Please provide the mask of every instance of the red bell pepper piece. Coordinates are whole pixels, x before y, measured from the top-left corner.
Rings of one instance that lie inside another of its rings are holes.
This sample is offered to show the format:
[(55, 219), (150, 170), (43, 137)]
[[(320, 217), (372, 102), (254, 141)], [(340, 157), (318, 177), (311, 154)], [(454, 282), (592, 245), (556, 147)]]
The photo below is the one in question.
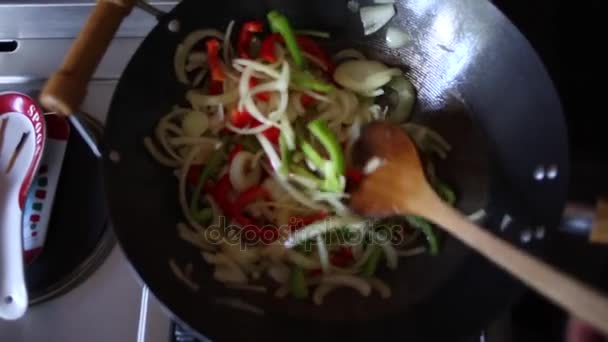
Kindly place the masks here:
[[(261, 101), (265, 101), (266, 102), (270, 100), (270, 96), (271, 96), (270, 92), (260, 92), (255, 95), (256, 98)], [(259, 80), (253, 77), (251, 78), (250, 79), (249, 84), (250, 88), (252, 88), (259, 84)]]
[(249, 52), (252, 39), (254, 33), (258, 33), (263, 31), (263, 21), (249, 21), (242, 24), (237, 43), (237, 51), (239, 56), (243, 58), (252, 59)]
[(260, 198), (267, 198), (268, 194), (267, 190), (261, 186), (256, 185), (249, 188), (244, 191), (235, 199), (234, 204), (235, 209), (240, 210), (257, 199)]
[(316, 100), (312, 97), (306, 94), (302, 94), (301, 98), (300, 96), (300, 101), (303, 107), (307, 108), (313, 105)]
[(206, 41), (207, 52), (208, 58), (208, 62), (211, 72), (211, 76), (212, 80), (217, 81), (224, 81), (225, 77), (222, 68), (221, 70), (221, 65), (220, 61), (219, 54), (220, 45), (218, 39), (212, 38)]
[(233, 149), (229, 152), (228, 159), (229, 162), (233, 162), (232, 161), (237, 154), (243, 150), (243, 146), (239, 144), (236, 144)]
[(254, 120), (250, 113), (246, 111), (238, 111), (236, 108), (231, 112), (230, 117), (230, 121), (235, 127), (239, 128), (243, 128), (248, 126), (253, 123)]
[(202, 165), (191, 165), (189, 169), (187, 175), (187, 181), (189, 185), (195, 186), (197, 185), (202, 171)]
[(262, 132), (262, 133), (270, 142), (276, 145), (279, 143), (280, 131), (277, 127), (271, 127)]
[[(312, 39), (306, 36), (297, 36), (296, 40), (301, 50), (313, 56), (323, 63), (328, 74), (333, 74), (335, 66), (328, 54)], [(262, 42), (260, 53), (260, 57), (266, 62), (273, 63), (277, 61), (277, 58), (275, 48), (275, 43), (284, 43), (283, 37), (277, 32), (266, 37)]]
[(356, 183), (360, 183), (362, 180), (364, 176), (363, 172), (361, 170), (354, 168), (350, 168), (345, 171), (345, 176), (348, 180), (353, 182)]
[(221, 81), (217, 81), (211, 80), (210, 84), (209, 85), (209, 90), (208, 90), (210, 95), (218, 95), (222, 93), (223, 91), (223, 82)]
[[(279, 143), (280, 131), (277, 127), (270, 127), (262, 132), (263, 135), (272, 143), (276, 145)], [(253, 118), (253, 122), (251, 126), (252, 127), (256, 127), (260, 125), (261, 123)]]
[[(335, 266), (340, 267), (346, 267), (350, 265), (354, 261), (354, 257), (352, 251), (350, 247), (341, 247), (336, 251), (331, 253), (330, 258), (330, 263)], [(323, 275), (322, 269), (318, 268), (318, 269), (309, 270), (308, 275), (312, 277)]]
[(281, 35), (277, 33), (274, 33), (267, 36), (262, 42), (260, 50), (260, 58), (269, 63), (275, 63), (277, 60), (275, 45), (281, 39), (282, 39)]
[(218, 180), (209, 190), (209, 192), (220, 208), (225, 215), (231, 216), (233, 211), (233, 207), (229, 198), (228, 195), (232, 188), (228, 174), (226, 174)]
[(300, 35), (295, 38), (301, 50), (315, 57), (319, 60), (325, 65), (326, 71), (329, 74), (333, 74), (335, 66), (329, 56), (314, 40), (309, 37)]
[(313, 269), (308, 272), (307, 275), (311, 277), (315, 277), (319, 276), (323, 274), (322, 269), (318, 268), (317, 269)]
[(345, 267), (349, 265), (354, 259), (351, 248), (349, 247), (340, 247), (338, 250), (333, 253), (330, 257), (330, 263), (335, 266), (341, 267)]

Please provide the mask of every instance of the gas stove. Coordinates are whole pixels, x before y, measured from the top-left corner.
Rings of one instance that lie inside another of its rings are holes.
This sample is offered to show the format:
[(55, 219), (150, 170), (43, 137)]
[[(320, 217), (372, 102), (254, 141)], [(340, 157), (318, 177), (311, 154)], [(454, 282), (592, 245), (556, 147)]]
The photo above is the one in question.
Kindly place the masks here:
[[(32, 305), (24, 318), (14, 322), (0, 321), (0, 341), (93, 341), (140, 341), (144, 342), (193, 341), (185, 330), (175, 329), (168, 314), (139, 281), (112, 237), (105, 235), (106, 246), (99, 251), (103, 256), (99, 266), (87, 272), (87, 276), (58, 296)], [(579, 181), (588, 175), (605, 174), (608, 167), (602, 148), (602, 125), (594, 125), (594, 116), (601, 114), (595, 102), (586, 100), (600, 98), (601, 87), (584, 87), (580, 85), (593, 84), (600, 55), (581, 54), (579, 48), (572, 49), (572, 41), (592, 46), (599, 38), (600, 13), (598, 0), (587, 1), (598, 10), (593, 11), (584, 6), (573, 7), (567, 1), (535, 0), (494, 0), (497, 4), (524, 33), (539, 52), (557, 86), (564, 105), (572, 139), (573, 178), (572, 199), (592, 201), (598, 193), (608, 193), (608, 182), (594, 184)], [(94, 4), (93, 0), (26, 0), (0, 0), (0, 92), (7, 90), (19, 91), (35, 97), (48, 76), (56, 69)], [(120, 74), (133, 53), (156, 22), (155, 18), (135, 8), (122, 26), (89, 86), (89, 93), (82, 108), (100, 122), (105, 120), (110, 100)], [(529, 296), (506, 313), (483, 333), (481, 339), (476, 336), (471, 340), (494, 341), (512, 341), (545, 340), (551, 330), (559, 337), (563, 315), (537, 298)], [(578, 237), (575, 245), (577, 251), (570, 250), (564, 268), (586, 280), (593, 280), (592, 273), (597, 265), (607, 259), (605, 251), (596, 246), (589, 247), (584, 237)], [(175, 1), (151, 2), (162, 10), (168, 10), (175, 5)], [(598, 163), (595, 159), (602, 154), (605, 158)], [(564, 236), (569, 242), (572, 236)]]
[[(30, 293), (31, 301), (29, 310), (22, 319), (15, 321), (0, 321), (0, 340), (13, 342), (26, 341), (117, 341), (168, 342), (171, 325), (169, 316), (162, 310), (159, 304), (137, 278), (115, 240), (110, 228), (106, 225), (105, 210), (101, 210), (90, 225), (100, 232), (91, 235), (90, 249), (83, 249), (84, 242), (70, 245), (78, 235), (67, 236), (65, 245), (55, 246), (50, 231), (46, 247), (39, 259), (28, 266), (28, 287), (42, 283), (41, 277), (47, 275), (43, 269), (54, 262), (61, 262), (63, 256), (49, 260), (49, 255), (55, 250), (63, 248), (83, 248), (82, 260), (76, 260), (73, 270), (62, 270), (66, 275), (51, 286), (41, 287), (39, 293)], [(0, 5), (0, 91), (18, 91), (36, 98), (45, 80), (60, 64), (66, 52), (92, 8), (94, 1), (78, 1), (64, 0), (60, 2), (44, 3), (33, 1), (8, 2), (1, 0)], [(104, 123), (113, 92), (124, 67), (145, 36), (157, 21), (151, 16), (136, 9), (122, 26), (91, 82), (83, 108), (97, 122)], [(61, 203), (55, 203), (50, 229), (64, 228), (56, 226), (75, 218), (56, 218), (56, 211), (61, 211)], [(61, 172), (77, 173), (78, 161), (70, 163), (67, 159), (62, 166), (72, 168)], [(154, 4), (165, 11), (176, 4), (170, 1)], [(66, 194), (66, 182), (60, 180), (58, 193)], [(70, 200), (75, 204), (82, 200), (76, 192)], [(100, 202), (100, 193), (95, 201)]]

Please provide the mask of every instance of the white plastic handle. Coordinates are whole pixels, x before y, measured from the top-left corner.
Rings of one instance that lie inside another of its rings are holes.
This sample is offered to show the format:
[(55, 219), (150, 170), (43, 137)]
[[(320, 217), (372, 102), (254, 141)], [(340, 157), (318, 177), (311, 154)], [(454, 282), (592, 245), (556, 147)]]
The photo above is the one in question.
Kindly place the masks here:
[(4, 207), (0, 207), (0, 319), (13, 320), (20, 318), (26, 312), (28, 304), (28, 296), (24, 276), (23, 252), (22, 243), (22, 211), (18, 205), (19, 186), (12, 186), (12, 188), (4, 189), (0, 194), (0, 203), (4, 203)]

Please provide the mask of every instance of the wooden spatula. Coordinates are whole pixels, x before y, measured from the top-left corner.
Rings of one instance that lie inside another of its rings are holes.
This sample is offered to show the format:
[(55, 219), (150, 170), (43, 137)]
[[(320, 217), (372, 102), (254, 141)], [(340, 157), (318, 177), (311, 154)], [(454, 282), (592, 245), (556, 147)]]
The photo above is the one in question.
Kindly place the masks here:
[(350, 205), (353, 210), (365, 216), (380, 217), (392, 215), (415, 215), (423, 217), (433, 222), (475, 250), (575, 316), (592, 324), (604, 333), (608, 335), (608, 299), (595, 290), (570, 277), (538, 259), (523, 252), (471, 222), (464, 216), (443, 202), (427, 182), (419, 157), (414, 144), (401, 127), (392, 124), (381, 122), (375, 122), (366, 127), (357, 143), (358, 155), (380, 158), (380, 166), (362, 180), (358, 188), (352, 192)]

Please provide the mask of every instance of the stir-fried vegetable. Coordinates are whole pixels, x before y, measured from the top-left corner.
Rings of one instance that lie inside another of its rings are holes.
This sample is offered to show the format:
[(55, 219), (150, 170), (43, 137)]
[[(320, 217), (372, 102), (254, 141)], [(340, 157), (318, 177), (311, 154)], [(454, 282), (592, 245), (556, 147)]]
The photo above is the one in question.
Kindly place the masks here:
[(383, 5), (366, 6), (360, 8), (360, 15), (361, 21), (363, 25), (365, 35), (368, 35), (374, 33), (379, 30), (390, 21), (395, 14), (395, 9), (393, 4), (381, 4)]
[(316, 78), (311, 74), (307, 70), (302, 72), (294, 73), (292, 76), (292, 80), (295, 85), (301, 88), (307, 89), (323, 93), (327, 93), (334, 89), (332, 85), (326, 82), (320, 80)]
[(368, 258), (363, 267), (362, 271), (362, 275), (369, 277), (373, 276), (376, 271), (378, 263), (381, 258), (383, 250), (380, 246), (374, 245), (374, 246), (367, 247), (372, 249), (371, 253)]
[(207, 180), (215, 174), (216, 174), (224, 158), (224, 153), (220, 150), (216, 150), (211, 157), (202, 171), (192, 195), (190, 205), (190, 209), (193, 214), (198, 213), (198, 204), (200, 199), (203, 186)]
[[(439, 242), (431, 224), (414, 216), (399, 220), (367, 220), (350, 212), (348, 205), (349, 189), (365, 181), (364, 177), (382, 165), (383, 161), (377, 158), (358, 169), (353, 163), (352, 150), (363, 126), (373, 120), (387, 119), (399, 122), (407, 121), (414, 108), (416, 94), (413, 86), (400, 69), (365, 57), (364, 53), (351, 49), (338, 52), (333, 59), (311, 35), (311, 31), (294, 31), (286, 17), (275, 10), (267, 15), (271, 33), (265, 33), (262, 21), (230, 22), (224, 34), (214, 30), (198, 30), (187, 36), (176, 52), (174, 62), (178, 81), (193, 87), (186, 92), (186, 106), (176, 108), (160, 120), (151, 137), (146, 137), (144, 143), (151, 155), (161, 163), (177, 171), (179, 201), (185, 220), (177, 224), (177, 235), (202, 251), (203, 260), (214, 267), (214, 279), (236, 289), (267, 289), (258, 280), (266, 273), (277, 283), (276, 296), (310, 297), (318, 304), (336, 288), (349, 287), (366, 297), (375, 288), (384, 299), (390, 296), (390, 288), (375, 276), (384, 259), (388, 270), (398, 269), (400, 257), (414, 257), (428, 249), (418, 245), (418, 236), (426, 236), (431, 255), (438, 252)], [(429, 165), (427, 175), (434, 188), (448, 203), (455, 203), (455, 194), (446, 183), (439, 179), (431, 166), (435, 156), (446, 157), (450, 147), (439, 134), (423, 126), (406, 122), (404, 127), (412, 136)], [(189, 269), (187, 277), (180, 277), (189, 288), (195, 288), (196, 273)], [(365, 27), (370, 32), (379, 28), (387, 18), (377, 17)], [(372, 13), (392, 16), (393, 6), (372, 8)], [(370, 10), (363, 8), (362, 16)]]
[(394, 107), (390, 108), (386, 119), (396, 123), (402, 123), (409, 119), (414, 106), (416, 97), (414, 88), (411, 82), (405, 76), (398, 76), (393, 78), (386, 86), (390, 88), (396, 93), (396, 99)]
[(431, 255), (437, 255), (439, 251), (439, 243), (438, 239), (433, 230), (432, 226), (425, 220), (419, 217), (415, 216), (406, 216), (406, 219), (411, 226), (418, 229), (423, 233), (427, 240), (429, 247), (429, 251)]
[(244, 58), (251, 58), (250, 51), (250, 47), (253, 37), (253, 33), (259, 33), (263, 31), (263, 23), (260, 21), (251, 21), (243, 23), (239, 36), (238, 35), (237, 49), (239, 57)]
[(303, 68), (306, 64), (299, 46), (294, 32), (287, 18), (282, 14), (277, 11), (270, 11), (267, 16), (271, 29), (274, 32), (280, 33), (284, 40), (294, 61), (294, 62), (298, 67)]
[(223, 72), (219, 58), (219, 53), (220, 45), (217, 39), (208, 39), (206, 42), (208, 59), (209, 67), (211, 71), (211, 76), (214, 81), (224, 81), (225, 77)]
[(323, 159), (308, 142), (302, 142), (302, 150), (306, 156), (324, 177), (322, 187), (324, 190), (334, 192), (343, 191), (345, 185), (344, 178), (344, 158), (342, 149), (334, 134), (330, 131), (325, 122), (318, 120), (314, 120), (308, 124), (308, 129), (312, 134), (321, 144), (329, 156), (329, 160)]

